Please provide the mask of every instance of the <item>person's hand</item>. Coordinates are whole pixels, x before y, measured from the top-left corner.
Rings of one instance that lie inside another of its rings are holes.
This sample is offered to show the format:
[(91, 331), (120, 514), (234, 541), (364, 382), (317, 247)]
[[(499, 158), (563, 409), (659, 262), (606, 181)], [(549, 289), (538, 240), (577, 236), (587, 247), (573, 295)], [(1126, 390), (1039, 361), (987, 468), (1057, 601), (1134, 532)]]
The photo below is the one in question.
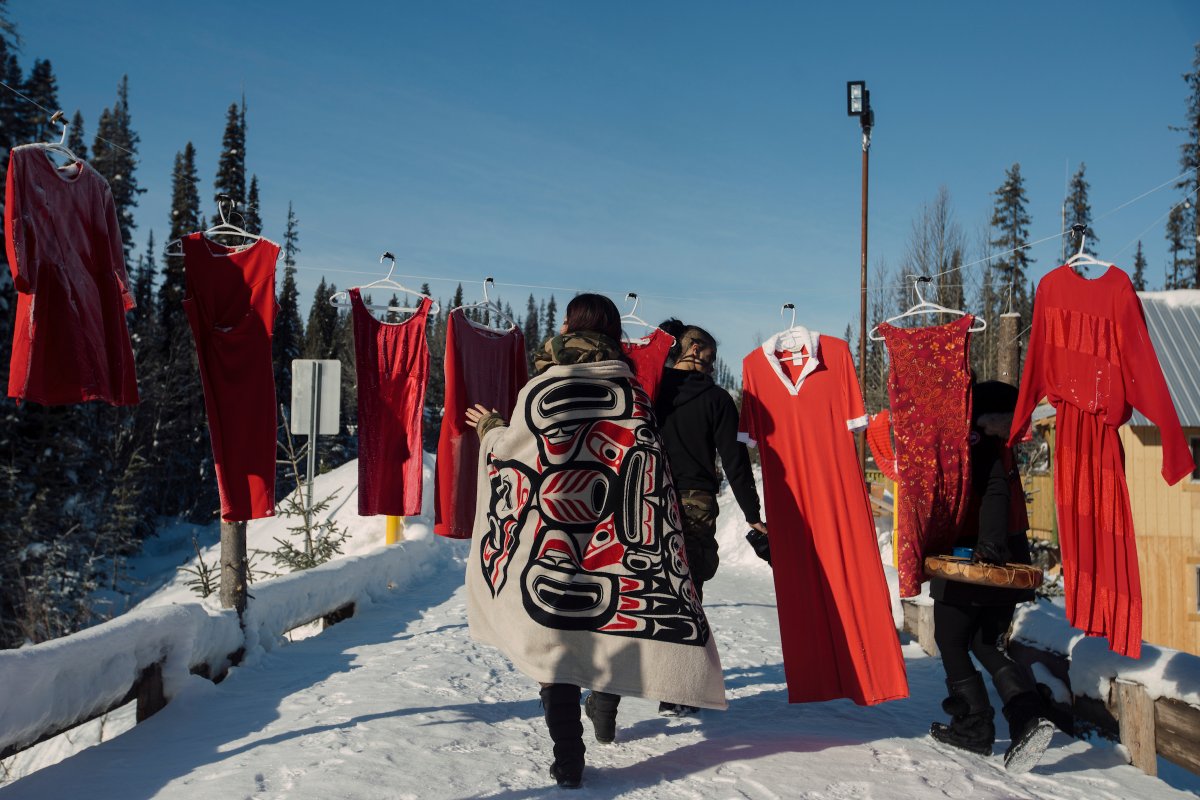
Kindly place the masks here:
[(475, 428), (479, 420), (484, 416), (490, 413), (499, 413), (494, 409), (490, 410), (478, 403), (475, 406), (467, 408), (465, 414), (466, 422), (470, 427)]
[(768, 534), (767, 528), (765, 524), (761, 522), (757, 522), (753, 523), (749, 523), (750, 527), (764, 534)]

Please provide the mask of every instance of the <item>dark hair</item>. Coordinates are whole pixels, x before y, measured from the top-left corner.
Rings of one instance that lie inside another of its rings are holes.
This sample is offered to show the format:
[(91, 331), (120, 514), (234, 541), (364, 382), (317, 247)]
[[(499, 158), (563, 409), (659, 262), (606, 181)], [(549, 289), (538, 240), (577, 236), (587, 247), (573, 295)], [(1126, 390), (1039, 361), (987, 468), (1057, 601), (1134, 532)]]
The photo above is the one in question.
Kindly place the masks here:
[(606, 296), (593, 293), (582, 293), (574, 297), (568, 304), (564, 317), (567, 332), (592, 331), (603, 334), (619, 343), (622, 337), (621, 318), (620, 312), (614, 302)]
[(661, 323), (658, 327), (675, 338), (675, 343), (669, 352), (668, 357), (669, 361), (677, 360), (683, 353), (685, 349), (693, 344), (700, 344), (703, 349), (710, 349), (716, 350), (718, 343), (712, 335), (702, 328), (692, 325), (687, 325), (676, 318), (671, 318)]

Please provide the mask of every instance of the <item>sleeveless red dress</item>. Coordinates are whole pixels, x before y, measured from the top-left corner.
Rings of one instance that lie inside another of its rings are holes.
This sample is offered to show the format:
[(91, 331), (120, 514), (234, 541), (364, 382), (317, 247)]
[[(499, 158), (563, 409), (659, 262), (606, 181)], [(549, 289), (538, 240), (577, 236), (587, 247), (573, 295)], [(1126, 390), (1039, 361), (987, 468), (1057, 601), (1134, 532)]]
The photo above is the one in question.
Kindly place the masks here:
[(272, 333), (276, 307), (274, 279), (279, 246), (263, 238), (244, 248), (228, 248), (205, 237), (201, 232), (182, 237), (186, 290), (183, 304), (196, 345), (221, 504), (222, 521), (241, 521), (274, 515), (277, 436), (277, 411), (272, 358)]
[(417, 311), (405, 321), (393, 324), (381, 322), (369, 312), (358, 288), (349, 289), (355, 345), (358, 401), (359, 470), (359, 515), (379, 515), (410, 516), (421, 513), (422, 484), (422, 438), (424, 398), (428, 372), (427, 321), (431, 300), (422, 297)]

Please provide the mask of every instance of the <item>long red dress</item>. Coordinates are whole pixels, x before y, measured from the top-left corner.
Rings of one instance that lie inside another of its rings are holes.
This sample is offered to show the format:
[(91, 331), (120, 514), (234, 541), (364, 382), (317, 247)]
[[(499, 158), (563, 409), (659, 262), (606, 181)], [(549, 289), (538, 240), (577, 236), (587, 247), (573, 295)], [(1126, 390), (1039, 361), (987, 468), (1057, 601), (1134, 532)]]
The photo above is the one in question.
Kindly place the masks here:
[(277, 447), (277, 411), (272, 358), (272, 335), (276, 306), (274, 279), (279, 246), (263, 238), (244, 248), (228, 248), (209, 239), (199, 232), (182, 237), (186, 288), (183, 304), (195, 341), (221, 503), (222, 521), (239, 521), (273, 516)]
[(8, 383), (8, 396), (52, 406), (100, 399), (113, 405), (130, 405), (138, 403), (134, 359), (124, 313), (134, 305), (124, 264), (122, 239), (111, 192), (104, 178), (82, 160), (60, 172), (40, 146), (23, 146), (12, 149), (6, 179), (5, 221), (6, 251), (18, 299)]
[(975, 317), (966, 315), (946, 324), (904, 329), (883, 322), (877, 327), (884, 338), (889, 357), (889, 401), (894, 430), (898, 496), (897, 557), (900, 597), (918, 596), (923, 579), (925, 554), (947, 552), (961, 532), (970, 496), (970, 463), (971, 375), (969, 363), (969, 330)]
[(867, 492), (856, 454), (853, 433), (867, 421), (847, 342), (808, 331), (802, 352), (810, 354), (800, 367), (779, 359), (777, 335), (743, 360), (743, 400), (740, 418), (741, 439), (759, 449), (789, 703), (814, 702), (846, 697), (864, 706), (908, 696), (905, 667), (894, 625)]
[(647, 337), (639, 340), (629, 340), (620, 342), (622, 349), (631, 362), (635, 378), (649, 396), (652, 403), (656, 400), (670, 348), (674, 345), (674, 337), (659, 328), (655, 328)]
[(1124, 467), (1124, 456), (1117, 429), (1129, 420), (1134, 406), (1160, 428), (1163, 447), (1162, 476), (1172, 485), (1194, 470), (1193, 460), (1146, 327), (1142, 307), (1128, 276), (1114, 265), (1098, 278), (1088, 280), (1062, 265), (1045, 276), (1037, 287), (1030, 341), (1009, 443), (1025, 437), (1033, 410), (1043, 396), (1056, 408), (1056, 448), (1053, 473), (1068, 622), (1091, 636), (1107, 636), (1111, 650), (1135, 658), (1140, 656), (1142, 611), (1137, 554)]
[(399, 516), (420, 514), (423, 482), (422, 438), (424, 398), (428, 374), (427, 319), (431, 301), (423, 297), (416, 312), (401, 323), (385, 323), (375, 318), (366, 307), (357, 288), (349, 289), (355, 345), (358, 403), (359, 469), (359, 514), (365, 516), (381, 514)]
[(435, 533), (451, 538), (471, 539), (475, 518), (480, 443), (474, 429), (466, 424), (465, 411), (476, 404), (498, 411), (504, 419), (512, 419), (517, 394), (527, 381), (528, 369), (523, 333), (515, 326), (504, 333), (474, 325), (459, 308), (448, 314), (445, 357), (445, 402), (438, 445), (435, 478)]

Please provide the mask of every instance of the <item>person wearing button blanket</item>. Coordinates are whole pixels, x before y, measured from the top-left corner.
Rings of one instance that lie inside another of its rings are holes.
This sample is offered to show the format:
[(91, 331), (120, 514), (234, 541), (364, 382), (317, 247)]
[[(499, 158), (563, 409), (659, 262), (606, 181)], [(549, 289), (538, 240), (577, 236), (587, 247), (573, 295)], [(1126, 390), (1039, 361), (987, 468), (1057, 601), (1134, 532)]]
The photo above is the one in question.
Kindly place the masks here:
[(562, 334), (549, 340), (536, 362), (540, 373), (521, 390), (510, 424), (481, 408), (467, 411), (482, 439), (476, 520), (467, 567), (468, 621), (474, 639), (499, 648), (524, 673), (538, 682), (556, 755), (550, 772), (562, 786), (579, 785), (583, 764), (580, 686), (599, 692), (719, 709), (726, 708), (723, 679), (715, 642), (689, 574), (676, 495), (649, 400), (621, 359), (619, 315), (611, 301), (599, 295), (579, 295), (568, 308)]

